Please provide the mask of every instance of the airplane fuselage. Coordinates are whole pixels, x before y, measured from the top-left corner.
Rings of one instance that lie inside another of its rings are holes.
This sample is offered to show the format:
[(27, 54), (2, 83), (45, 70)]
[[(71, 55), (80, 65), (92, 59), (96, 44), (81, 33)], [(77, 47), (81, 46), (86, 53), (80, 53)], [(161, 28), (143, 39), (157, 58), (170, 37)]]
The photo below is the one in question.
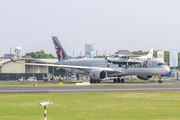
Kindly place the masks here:
[[(118, 76), (135, 75), (163, 75), (168, 73), (169, 72), (169, 68), (165, 65), (165, 63), (157, 59), (153, 59), (138, 63), (134, 65), (129, 65), (128, 69), (125, 64), (120, 66), (117, 64), (110, 63), (104, 59), (98, 58), (94, 58), (96, 59), (73, 59), (65, 60), (57, 63), (60, 64), (66, 65), (79, 66), (97, 67), (104, 68), (110, 68), (121, 69), (119, 70), (123, 72), (116, 73), (112, 72), (107, 72), (107, 76), (109, 77)], [(71, 72), (73, 72), (79, 74), (87, 74), (85, 75), (89, 74), (81, 70), (75, 70)], [(158, 65), (159, 63), (164, 64), (162, 65)]]

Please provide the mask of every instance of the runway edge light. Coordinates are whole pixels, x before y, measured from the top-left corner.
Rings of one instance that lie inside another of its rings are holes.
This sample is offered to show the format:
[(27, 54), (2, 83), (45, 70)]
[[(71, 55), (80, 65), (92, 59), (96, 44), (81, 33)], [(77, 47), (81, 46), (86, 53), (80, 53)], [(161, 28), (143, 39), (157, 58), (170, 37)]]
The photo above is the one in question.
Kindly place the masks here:
[(48, 100), (48, 102), (42, 102), (38, 104), (45, 106), (44, 107), (44, 120), (46, 120), (46, 106), (51, 105), (49, 104), (53, 104), (54, 103), (49, 101), (51, 100)]

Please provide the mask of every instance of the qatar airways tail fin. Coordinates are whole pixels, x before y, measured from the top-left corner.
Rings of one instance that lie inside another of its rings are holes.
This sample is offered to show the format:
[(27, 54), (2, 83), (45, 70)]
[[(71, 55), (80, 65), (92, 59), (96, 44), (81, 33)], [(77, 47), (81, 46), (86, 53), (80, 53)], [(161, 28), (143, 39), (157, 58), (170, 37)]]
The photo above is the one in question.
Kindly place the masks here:
[(52, 38), (56, 52), (57, 56), (59, 61), (61, 61), (69, 59), (69, 58), (66, 53), (64, 49), (60, 43), (57, 37), (56, 36), (52, 36)]
[(147, 56), (149, 58), (153, 58), (153, 50), (155, 49), (151, 48)]

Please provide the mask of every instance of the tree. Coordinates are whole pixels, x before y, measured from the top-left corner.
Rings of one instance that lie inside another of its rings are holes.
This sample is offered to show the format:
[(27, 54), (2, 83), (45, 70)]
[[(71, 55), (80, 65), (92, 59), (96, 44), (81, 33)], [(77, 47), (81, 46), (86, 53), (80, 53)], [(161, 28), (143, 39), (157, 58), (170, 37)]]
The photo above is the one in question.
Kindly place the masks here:
[(169, 51), (164, 51), (164, 60), (168, 65), (169, 63)]
[(69, 56), (67, 56), (71, 59), (73, 59), (73, 57)]
[(80, 56), (76, 57), (76, 59), (80, 59), (84, 57), (79, 55)]
[(98, 56), (94, 56), (94, 58), (104, 58), (104, 56), (100, 55)]
[(48, 54), (46, 53), (42, 50), (40, 51), (33, 52), (27, 53), (25, 54), (28, 56), (32, 56), (34, 58), (51, 58), (55, 59), (56, 57), (55, 58), (52, 54)]

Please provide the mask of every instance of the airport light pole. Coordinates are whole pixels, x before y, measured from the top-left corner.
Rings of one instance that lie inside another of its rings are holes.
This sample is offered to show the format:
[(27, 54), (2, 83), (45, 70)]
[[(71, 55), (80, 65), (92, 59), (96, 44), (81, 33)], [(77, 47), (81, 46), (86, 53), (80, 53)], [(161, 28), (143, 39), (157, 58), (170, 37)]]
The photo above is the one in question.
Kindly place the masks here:
[(34, 57), (33, 59), (33, 78), (34, 76)]
[(52, 81), (54, 78), (54, 66), (53, 68), (53, 72)]
[(44, 106), (44, 120), (46, 120), (46, 115), (47, 117), (46, 112), (46, 106), (51, 105), (49, 104), (53, 104), (53, 102), (50, 102), (48, 99), (48, 102), (46, 102), (38, 103), (43, 106)]

